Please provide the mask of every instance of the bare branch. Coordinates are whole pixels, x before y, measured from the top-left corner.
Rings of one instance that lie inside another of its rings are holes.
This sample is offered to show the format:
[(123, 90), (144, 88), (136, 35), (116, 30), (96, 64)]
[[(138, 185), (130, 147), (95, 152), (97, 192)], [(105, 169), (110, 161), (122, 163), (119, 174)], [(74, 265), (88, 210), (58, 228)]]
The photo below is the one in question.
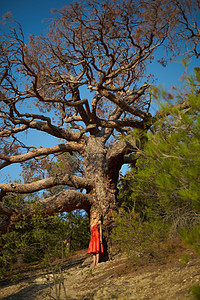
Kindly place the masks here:
[(134, 140), (130, 141), (128, 141), (123, 139), (117, 141), (113, 144), (110, 147), (107, 153), (106, 158), (107, 159), (106, 172), (107, 173), (109, 177), (113, 178), (113, 180), (117, 180), (119, 176), (119, 172), (121, 168), (121, 166), (125, 163), (124, 156), (135, 151), (136, 153), (138, 149)]
[(58, 127), (52, 124), (48, 124), (48, 122), (43, 122), (34, 120), (30, 120), (22, 118), (14, 118), (10, 120), (14, 123), (13, 124), (19, 125), (23, 124), (29, 127), (30, 128), (45, 132), (51, 135), (56, 137), (65, 139), (69, 141), (75, 141), (79, 140), (80, 136), (80, 134), (79, 132)]
[(5, 192), (27, 193), (30, 193), (38, 191), (52, 187), (60, 185), (66, 185), (79, 189), (83, 188), (90, 189), (94, 187), (92, 180), (73, 175), (71, 175), (64, 173), (66, 174), (60, 174), (55, 176), (40, 180), (30, 183), (21, 184), (15, 183), (0, 183), (0, 189)]
[[(104, 128), (115, 128), (115, 129), (120, 131), (121, 130), (119, 129), (124, 130), (124, 127), (140, 128), (144, 128), (144, 123), (143, 121), (139, 121), (133, 118), (127, 119), (129, 118), (125, 119), (119, 120), (121, 119), (115, 120), (109, 120), (101, 119), (96, 116), (92, 116), (92, 118), (93, 122), (100, 126)], [(128, 130), (130, 130), (129, 128)]]
[(147, 112), (139, 110), (137, 107), (133, 107), (128, 104), (124, 101), (112, 93), (104, 90), (103, 91), (99, 91), (101, 95), (107, 98), (112, 102), (116, 104), (122, 109), (125, 111), (129, 112), (134, 115), (144, 119), (145, 118), (147, 118), (149, 114)]
[[(76, 143), (63, 143), (52, 147), (46, 148), (44, 148), (34, 149), (27, 153), (19, 155), (11, 156), (0, 154), (0, 159), (4, 160), (9, 164), (22, 162), (33, 158), (56, 153), (62, 152), (62, 153), (66, 152), (79, 151), (83, 150), (83, 145)], [(0, 170), (1, 168), (3, 164), (1, 165), (0, 166)]]
[(0, 137), (8, 137), (19, 132), (22, 132), (28, 129), (28, 126), (26, 125), (22, 125), (22, 126), (15, 128), (7, 129), (3, 129), (5, 130), (0, 131)]
[(108, 170), (112, 164), (115, 163), (116, 158), (118, 157), (122, 158), (125, 155), (131, 153), (135, 151), (137, 152), (138, 150), (138, 146), (137, 148), (136, 141), (133, 139), (132, 141), (128, 141), (124, 139), (122, 139), (115, 142), (115, 143), (111, 145), (108, 151), (106, 156), (108, 165)]
[(3, 81), (6, 77), (8, 74), (8, 67), (5, 67), (4, 71), (0, 79), (0, 85), (1, 85)]
[(60, 193), (48, 198), (42, 199), (37, 201), (37, 210), (34, 204), (24, 204), (18, 207), (5, 207), (0, 202), (0, 215), (5, 215), (7, 216), (0, 225), (0, 231), (4, 233), (12, 229), (14, 223), (19, 221), (24, 218), (29, 219), (35, 214), (39, 214), (44, 216), (51, 215), (56, 214), (54, 213), (69, 212), (78, 209), (83, 209), (89, 211), (92, 201), (91, 197), (88, 195), (80, 193), (82, 192), (72, 190), (68, 190)]

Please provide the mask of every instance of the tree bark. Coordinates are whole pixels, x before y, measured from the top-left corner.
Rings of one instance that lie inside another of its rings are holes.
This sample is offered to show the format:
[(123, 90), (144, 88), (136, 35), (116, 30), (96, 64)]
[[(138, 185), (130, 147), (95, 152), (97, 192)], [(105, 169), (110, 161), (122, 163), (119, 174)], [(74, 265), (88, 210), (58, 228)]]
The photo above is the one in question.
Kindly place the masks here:
[(30, 183), (21, 184), (17, 183), (0, 183), (0, 188), (4, 190), (4, 192), (8, 192), (25, 193), (30, 193), (38, 191), (52, 187), (59, 185), (66, 185), (79, 189), (83, 188), (90, 189), (95, 186), (92, 180), (86, 179), (78, 176), (66, 174), (58, 174), (58, 175), (44, 179), (40, 180)]

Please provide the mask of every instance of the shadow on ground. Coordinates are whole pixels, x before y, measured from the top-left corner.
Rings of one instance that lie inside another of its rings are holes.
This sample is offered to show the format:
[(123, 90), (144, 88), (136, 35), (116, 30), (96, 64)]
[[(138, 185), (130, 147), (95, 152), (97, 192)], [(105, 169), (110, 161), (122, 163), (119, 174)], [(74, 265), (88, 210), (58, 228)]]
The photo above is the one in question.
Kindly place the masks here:
[(42, 295), (43, 290), (47, 288), (50, 285), (44, 284), (29, 284), (31, 285), (22, 289), (18, 292), (14, 293), (11, 295), (0, 299), (5, 300), (33, 300), (34, 294), (40, 295), (41, 293)]

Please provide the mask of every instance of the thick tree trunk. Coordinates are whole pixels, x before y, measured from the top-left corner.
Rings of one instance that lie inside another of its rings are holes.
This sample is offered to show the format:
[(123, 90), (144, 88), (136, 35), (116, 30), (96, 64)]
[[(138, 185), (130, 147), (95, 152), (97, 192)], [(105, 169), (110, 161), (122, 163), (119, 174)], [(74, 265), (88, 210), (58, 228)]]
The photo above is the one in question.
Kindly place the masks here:
[(87, 154), (84, 156), (85, 174), (85, 178), (94, 180), (95, 186), (91, 193), (92, 199), (92, 203), (91, 207), (90, 212), (96, 211), (99, 215), (102, 220), (103, 224), (103, 233), (104, 245), (107, 249), (109, 257), (111, 257), (111, 245), (110, 234), (112, 230), (113, 222), (113, 212), (116, 208), (116, 197), (117, 189), (116, 187), (117, 181), (110, 177), (109, 174), (113, 174), (112, 172), (108, 172), (106, 155), (107, 151), (103, 142), (102, 138), (93, 137), (91, 136), (88, 141), (87, 146), (85, 153)]

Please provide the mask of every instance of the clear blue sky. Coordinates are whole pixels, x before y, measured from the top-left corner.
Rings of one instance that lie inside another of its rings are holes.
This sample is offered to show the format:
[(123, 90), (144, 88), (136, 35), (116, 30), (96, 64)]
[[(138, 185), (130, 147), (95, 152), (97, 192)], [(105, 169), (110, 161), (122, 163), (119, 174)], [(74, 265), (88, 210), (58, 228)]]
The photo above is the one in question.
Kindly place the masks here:
[[(51, 13), (51, 9), (59, 9), (68, 4), (74, 2), (69, 0), (66, 1), (62, 0), (0, 0), (0, 18), (2, 21), (2, 16), (6, 14), (7, 12), (11, 12), (13, 18), (21, 24), (24, 32), (26, 40), (30, 34), (38, 35), (45, 34), (46, 30), (46, 21), (54, 17)], [(177, 84), (179, 78), (184, 70), (184, 67), (179, 63), (171, 63), (164, 69), (160, 64), (156, 63), (152, 63), (149, 67), (151, 73), (155, 74), (155, 78), (159, 79), (155, 82), (159, 85), (162, 84), (168, 89), (170, 89), (171, 84)], [(11, 178), (17, 178), (20, 171), (19, 167), (15, 164), (2, 170), (0, 178), (1, 181), (6, 181), (7, 174), (11, 174)], [(49, 138), (47, 139), (44, 135), (40, 134), (38, 145), (42, 141), (48, 142), (46, 146), (54, 145), (54, 139)], [(191, 68), (195, 66), (196, 62), (191, 65)]]
[(44, 32), (45, 27), (45, 23), (42, 22), (42, 20), (52, 18), (51, 9), (59, 9), (68, 4), (74, 2), (69, 0), (35, 0), (0, 0), (0, 13), (1, 17), (7, 13), (7, 12), (11, 12), (14, 19), (18, 21), (23, 27), (25, 35), (34, 34), (39, 34)]

